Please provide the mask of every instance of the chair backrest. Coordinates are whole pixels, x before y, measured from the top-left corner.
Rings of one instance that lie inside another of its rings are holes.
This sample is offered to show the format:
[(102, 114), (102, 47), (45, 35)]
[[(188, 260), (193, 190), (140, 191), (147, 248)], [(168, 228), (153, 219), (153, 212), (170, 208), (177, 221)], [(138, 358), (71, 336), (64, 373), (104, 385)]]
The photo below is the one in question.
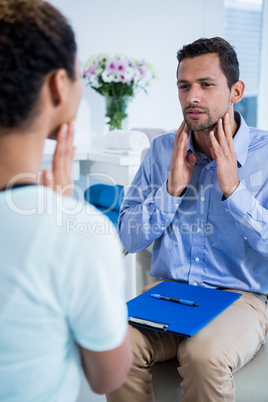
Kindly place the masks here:
[(124, 196), (124, 187), (120, 185), (110, 186), (112, 185), (104, 184), (100, 183), (100, 184), (93, 185), (89, 187), (85, 190), (84, 197), (85, 201), (93, 205), (100, 211), (106, 215), (117, 228), (118, 222), (119, 212)]
[(141, 164), (143, 160), (145, 156), (145, 155), (147, 152), (149, 148), (147, 148), (143, 149), (143, 151), (141, 153)]

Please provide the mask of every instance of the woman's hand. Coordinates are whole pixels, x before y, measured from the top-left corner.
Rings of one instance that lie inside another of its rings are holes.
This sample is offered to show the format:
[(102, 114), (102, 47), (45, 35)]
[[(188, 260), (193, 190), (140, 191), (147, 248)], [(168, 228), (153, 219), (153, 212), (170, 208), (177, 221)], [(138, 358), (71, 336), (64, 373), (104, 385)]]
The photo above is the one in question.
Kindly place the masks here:
[(52, 170), (48, 169), (44, 170), (43, 175), (43, 184), (58, 193), (65, 196), (73, 196), (73, 184), (71, 174), (73, 160), (76, 148), (73, 146), (74, 132), (74, 121), (71, 122), (62, 124), (59, 129), (57, 137), (57, 143), (53, 158), (53, 164)]

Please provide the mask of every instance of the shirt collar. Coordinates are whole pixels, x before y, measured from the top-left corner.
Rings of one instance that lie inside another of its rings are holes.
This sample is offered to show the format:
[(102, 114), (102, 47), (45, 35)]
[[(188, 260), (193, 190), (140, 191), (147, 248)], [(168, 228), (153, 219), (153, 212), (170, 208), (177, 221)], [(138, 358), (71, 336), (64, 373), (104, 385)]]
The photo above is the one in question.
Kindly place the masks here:
[(234, 146), (237, 157), (237, 160), (241, 167), (242, 166), (244, 165), (247, 157), (250, 139), (250, 130), (248, 126), (243, 118), (240, 113), (236, 112), (235, 113), (235, 118), (237, 123), (239, 124), (239, 118), (240, 120), (240, 124), (239, 128), (234, 137)]
[[(247, 156), (250, 138), (250, 131), (248, 126), (243, 118), (240, 113), (235, 111), (235, 120), (239, 127), (239, 128), (234, 137), (234, 146), (237, 157), (237, 161), (240, 166), (243, 166), (246, 160)], [(193, 142), (193, 134), (191, 130), (189, 137), (189, 139), (187, 149), (187, 153), (198, 153), (199, 156), (200, 154), (194, 149)]]

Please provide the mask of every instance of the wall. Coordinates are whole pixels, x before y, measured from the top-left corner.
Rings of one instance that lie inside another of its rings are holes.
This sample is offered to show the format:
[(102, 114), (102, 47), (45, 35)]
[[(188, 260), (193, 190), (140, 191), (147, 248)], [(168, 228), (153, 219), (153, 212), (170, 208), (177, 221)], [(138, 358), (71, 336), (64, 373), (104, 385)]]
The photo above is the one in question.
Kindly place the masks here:
[[(148, 96), (142, 93), (138, 94), (130, 105), (129, 112), (128, 127), (159, 127), (170, 129), (178, 127), (182, 117), (177, 97), (176, 80), (176, 52), (183, 45), (201, 37), (223, 36), (224, 12), (223, 0), (194, 0), (186, 2), (185, 0), (138, 0), (134, 2), (129, 0), (104, 0), (100, 1), (86, 0), (51, 0), (52, 4), (59, 8), (70, 20), (75, 31), (79, 48), (78, 55), (82, 65), (91, 54), (106, 52), (111, 54), (122, 53), (135, 58), (144, 58), (154, 65), (158, 80), (152, 82)], [(82, 102), (79, 112), (76, 131), (79, 143), (89, 138), (96, 144), (105, 130), (104, 123), (104, 98), (89, 88), (85, 88)]]
[(265, 0), (263, 8), (263, 28), (262, 37), (261, 54), (260, 77), (259, 87), (258, 110), (258, 127), (265, 130), (268, 130), (268, 118), (267, 107), (268, 103), (267, 101), (268, 79), (268, 51), (267, 53), (268, 45), (268, 1)]

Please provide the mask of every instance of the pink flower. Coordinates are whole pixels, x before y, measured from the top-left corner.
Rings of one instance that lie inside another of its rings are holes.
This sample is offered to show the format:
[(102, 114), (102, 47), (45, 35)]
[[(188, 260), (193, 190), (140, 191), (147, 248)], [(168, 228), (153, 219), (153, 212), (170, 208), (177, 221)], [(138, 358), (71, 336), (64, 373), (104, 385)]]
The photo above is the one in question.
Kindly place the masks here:
[(119, 74), (119, 78), (120, 82), (124, 82), (123, 83), (127, 82), (127, 81), (124, 75), (123, 74)]
[(125, 62), (121, 60), (113, 60), (109, 62), (106, 68), (106, 69), (109, 74), (113, 74), (118, 75), (116, 76), (124, 75), (125, 69), (126, 71), (127, 66), (126, 62)]
[(143, 67), (138, 67), (138, 69), (141, 75), (141, 79), (145, 78), (147, 70), (146, 65), (141, 66)]
[(88, 78), (90, 78), (92, 74), (93, 74), (95, 70), (95, 66), (92, 65), (86, 72), (85, 70), (84, 76)]
[(114, 73), (116, 73), (117, 69), (118, 62), (113, 60), (109, 62), (106, 68), (106, 70), (107, 70), (109, 74)]
[(127, 67), (127, 63), (121, 60), (119, 62), (118, 60), (117, 68), (117, 72), (120, 74), (124, 73)]

